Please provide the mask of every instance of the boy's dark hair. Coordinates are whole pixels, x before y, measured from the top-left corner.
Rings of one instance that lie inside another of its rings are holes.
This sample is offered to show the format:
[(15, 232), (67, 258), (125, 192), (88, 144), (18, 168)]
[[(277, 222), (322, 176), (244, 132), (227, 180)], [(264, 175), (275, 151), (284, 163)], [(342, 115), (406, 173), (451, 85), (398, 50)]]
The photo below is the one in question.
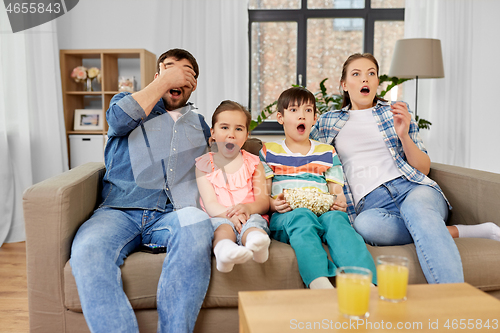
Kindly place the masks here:
[(158, 58), (156, 68), (157, 66), (157, 71), (158, 75), (160, 72), (160, 63), (161, 63), (167, 58), (173, 58), (179, 61), (183, 59), (187, 59), (191, 64), (195, 73), (195, 79), (197, 79), (199, 75), (199, 68), (196, 60), (192, 54), (185, 50), (181, 49), (171, 49), (164, 53)]
[(278, 99), (277, 104), (277, 111), (283, 115), (285, 109), (287, 109), (293, 102), (297, 105), (301, 105), (308, 102), (312, 103), (314, 112), (315, 113), (317, 112), (316, 105), (316, 100), (314, 95), (310, 91), (305, 88), (301, 87), (292, 87), (282, 92)]
[[(361, 58), (369, 60), (373, 62), (376, 67), (377, 73), (377, 78), (379, 75), (379, 67), (378, 63), (376, 59), (372, 54), (368, 53), (356, 53), (349, 56), (343, 65), (342, 74), (340, 81), (341, 83), (346, 80), (347, 72), (347, 68), (351, 62)], [(343, 108), (351, 103), (350, 97), (348, 93), (342, 90), (342, 85), (340, 85), (340, 89), (343, 95), (343, 99), (341, 108)], [(386, 100), (375, 95), (373, 102), (375, 104), (378, 100), (385, 101)]]
[(216, 124), (217, 120), (219, 114), (225, 111), (240, 111), (244, 113), (247, 119), (246, 124), (246, 128), (248, 132), (251, 120), (251, 114), (245, 107), (238, 103), (233, 101), (228, 100), (224, 100), (226, 101), (221, 102), (214, 112), (212, 118), (212, 129), (215, 124)]

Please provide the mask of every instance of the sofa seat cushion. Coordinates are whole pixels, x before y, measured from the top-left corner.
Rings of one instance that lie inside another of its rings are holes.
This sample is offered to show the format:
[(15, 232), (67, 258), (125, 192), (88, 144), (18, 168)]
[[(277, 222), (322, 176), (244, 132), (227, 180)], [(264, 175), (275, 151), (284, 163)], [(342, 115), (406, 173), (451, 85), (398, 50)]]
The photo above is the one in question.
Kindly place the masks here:
[[(500, 254), (500, 242), (488, 239), (476, 238), (459, 238), (454, 240), (461, 256), (464, 273), (464, 281), (484, 291), (489, 291), (500, 290)], [(368, 245), (367, 246), (374, 259), (380, 255), (395, 255), (404, 256), (409, 259), (409, 284), (420, 284), (427, 283), (420, 266), (414, 244), (408, 244), (401, 246), (389, 246), (375, 247)]]
[(421, 269), (416, 252), (414, 244), (405, 244), (407, 245), (393, 246), (382, 246), (378, 247), (376, 246), (366, 245), (373, 258), (375, 262), (378, 255), (392, 255), (403, 256), (408, 258), (409, 277), (409, 284), (423, 284), (427, 283), (424, 275)]
[(230, 273), (222, 273), (217, 271), (215, 258), (213, 256), (211, 281), (203, 307), (238, 307), (238, 291), (245, 291), (271, 290), (290, 289), (301, 289), (305, 287), (299, 273), (294, 251), (290, 245), (274, 240), (272, 240), (270, 248), (269, 259), (264, 264), (257, 263), (251, 260), (244, 264), (240, 265), (235, 265), (233, 269)]
[(495, 240), (476, 238), (460, 238), (455, 240), (462, 259), (462, 262), (464, 270), (464, 278), (466, 282), (484, 291), (489, 291), (500, 290), (500, 242)]
[[(238, 307), (238, 291), (293, 289), (305, 288), (299, 273), (293, 249), (289, 245), (273, 240), (271, 243), (269, 260), (263, 264), (258, 264), (251, 260), (243, 265), (236, 265), (231, 273), (220, 273), (216, 268), (215, 258), (212, 256), (212, 275), (206, 298), (202, 308)], [(500, 290), (500, 242), (484, 239), (469, 239), (455, 239), (463, 262), (465, 281), (476, 287), (486, 291)], [(140, 252), (129, 255), (121, 269), (124, 289), (134, 309), (149, 309), (156, 308), (156, 290), (165, 254), (154, 255)], [(409, 259), (409, 284), (422, 284), (426, 281), (419, 264), (414, 245), (409, 244), (401, 246), (395, 246), (375, 247), (366, 245), (374, 258), (380, 255), (402, 255)], [(68, 261), (64, 270), (64, 285), (65, 305), (69, 310), (81, 312), (81, 306), (71, 268)]]
[[(215, 257), (212, 256), (212, 269), (211, 282), (203, 306), (204, 308), (225, 307), (237, 307), (238, 301), (238, 291), (292, 289), (305, 288), (299, 274), (294, 252), (289, 245), (273, 240), (271, 244), (269, 260), (263, 264), (256, 263), (252, 260), (243, 265), (236, 265), (231, 273), (221, 273), (217, 271)], [(156, 291), (165, 254), (149, 254), (141, 252), (137, 252), (130, 255), (125, 261), (121, 269), (122, 275), (123, 287), (134, 309), (145, 309), (156, 308)], [(71, 267), (67, 261), (64, 270), (64, 284), (65, 306), (72, 311), (82, 312), (81, 306), (74, 278), (71, 271)]]
[[(162, 267), (166, 254), (150, 254), (142, 252), (135, 252), (125, 259), (124, 263), (121, 268), (123, 287), (134, 309), (145, 309), (156, 308), (156, 290)], [(82, 312), (80, 301), (78, 294), (75, 280), (72, 274), (71, 267), (68, 260), (64, 268), (64, 303), (67, 309), (74, 311)]]

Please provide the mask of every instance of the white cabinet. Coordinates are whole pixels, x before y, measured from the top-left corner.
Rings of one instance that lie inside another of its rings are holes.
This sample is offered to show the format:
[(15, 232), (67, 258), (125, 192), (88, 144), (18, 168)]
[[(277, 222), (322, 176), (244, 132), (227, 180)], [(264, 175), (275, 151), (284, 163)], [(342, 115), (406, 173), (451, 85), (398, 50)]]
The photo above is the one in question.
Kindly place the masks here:
[(80, 165), (84, 164), (88, 162), (104, 162), (104, 144), (105, 144), (103, 135), (69, 135), (70, 149), (70, 169)]

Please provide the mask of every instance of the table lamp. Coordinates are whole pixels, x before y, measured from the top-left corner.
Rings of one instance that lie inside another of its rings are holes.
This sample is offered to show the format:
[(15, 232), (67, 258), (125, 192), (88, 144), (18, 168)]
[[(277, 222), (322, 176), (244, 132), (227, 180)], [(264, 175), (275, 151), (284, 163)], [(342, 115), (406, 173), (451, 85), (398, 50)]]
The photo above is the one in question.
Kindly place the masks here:
[(439, 39), (417, 38), (413, 39), (399, 39), (396, 43), (392, 60), (388, 76), (402, 78), (416, 78), (415, 117), (417, 119), (418, 84), (418, 78), (444, 78), (444, 73), (441, 46), (441, 43)]

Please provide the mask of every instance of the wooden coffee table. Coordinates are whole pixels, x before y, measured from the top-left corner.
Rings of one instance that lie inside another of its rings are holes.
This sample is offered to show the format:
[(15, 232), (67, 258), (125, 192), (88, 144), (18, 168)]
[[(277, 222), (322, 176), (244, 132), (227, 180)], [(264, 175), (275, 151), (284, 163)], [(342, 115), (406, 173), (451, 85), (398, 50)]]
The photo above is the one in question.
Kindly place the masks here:
[(292, 290), (239, 292), (239, 311), (240, 333), (266, 333), (308, 331), (306, 332), (340, 331), (348, 330), (362, 332), (379, 332), (389, 330), (415, 332), (419, 331), (424, 332), (460, 331), (465, 332), (485, 331), (496, 332), (500, 331), (500, 301), (466, 283), (459, 284), (421, 285), (408, 285), (408, 300), (400, 303), (390, 303), (379, 299), (376, 286), (372, 288), (370, 303), (370, 315), (367, 319), (355, 321), (344, 318), (339, 312), (336, 289), (322, 290)]

